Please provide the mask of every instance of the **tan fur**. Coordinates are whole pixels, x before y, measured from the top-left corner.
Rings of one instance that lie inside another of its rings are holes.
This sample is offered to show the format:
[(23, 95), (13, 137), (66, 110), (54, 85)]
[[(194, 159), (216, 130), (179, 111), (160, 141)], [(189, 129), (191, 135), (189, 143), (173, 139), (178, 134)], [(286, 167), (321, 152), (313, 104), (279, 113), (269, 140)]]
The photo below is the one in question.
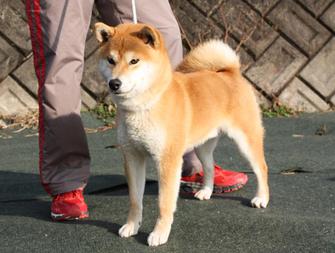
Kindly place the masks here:
[[(120, 230), (120, 235), (125, 237), (136, 234), (142, 217), (142, 199), (144, 183), (143, 172), (140, 180), (135, 174), (145, 169), (144, 160), (147, 155), (153, 157), (157, 165), (159, 173), (159, 217), (155, 227), (148, 239), (149, 245), (156, 246), (165, 243), (169, 236), (177, 199), (181, 174), (182, 156), (187, 149), (201, 145), (211, 138), (216, 137), (220, 132), (224, 132), (238, 143), (241, 150), (249, 161), (258, 178), (258, 189), (255, 197), (252, 201), (252, 206), (265, 208), (269, 200), (269, 194), (267, 173), (268, 169), (265, 161), (263, 147), (263, 130), (260, 113), (252, 87), (242, 76), (240, 72), (240, 64), (237, 56), (218, 41), (210, 42), (201, 45), (191, 52), (179, 66), (176, 73), (172, 71), (162, 38), (158, 31), (147, 25), (133, 25), (129, 24), (111, 28), (111, 39), (101, 44), (101, 58), (107, 57), (111, 51), (117, 51), (121, 60), (126, 51), (134, 51), (144, 61), (154, 62), (158, 70), (152, 78), (152, 83), (148, 89), (139, 95), (125, 99), (115, 96), (118, 109), (119, 127), (118, 132), (120, 144), (125, 155), (130, 197), (130, 210), (127, 222)], [(155, 37), (155, 44), (151, 45), (145, 44), (142, 36), (133, 36), (144, 28), (148, 27)], [(111, 70), (113, 76), (117, 76), (121, 73), (130, 73), (134, 67), (128, 65), (122, 61)], [(102, 24), (98, 23), (95, 30), (107, 29)], [(137, 171), (138, 161), (142, 164)], [(101, 37), (96, 37), (101, 41)]]

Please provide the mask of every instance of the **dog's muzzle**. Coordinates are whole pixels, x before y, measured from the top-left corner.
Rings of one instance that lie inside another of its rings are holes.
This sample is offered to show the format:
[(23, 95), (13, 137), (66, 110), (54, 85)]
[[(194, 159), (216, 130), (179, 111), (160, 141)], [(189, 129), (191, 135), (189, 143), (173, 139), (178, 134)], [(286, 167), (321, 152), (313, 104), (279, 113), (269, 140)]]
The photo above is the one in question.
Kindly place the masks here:
[(113, 93), (117, 93), (120, 88), (122, 84), (121, 80), (117, 78), (115, 79), (113, 79), (109, 81), (109, 86), (111, 90)]

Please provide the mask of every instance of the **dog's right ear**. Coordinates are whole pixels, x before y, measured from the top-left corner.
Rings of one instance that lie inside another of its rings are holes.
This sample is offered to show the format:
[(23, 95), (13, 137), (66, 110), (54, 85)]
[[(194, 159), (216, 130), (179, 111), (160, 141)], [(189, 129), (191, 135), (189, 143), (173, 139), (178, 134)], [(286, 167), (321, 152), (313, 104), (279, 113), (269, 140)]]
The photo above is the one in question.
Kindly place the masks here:
[(139, 31), (131, 34), (133, 35), (140, 39), (146, 44), (147, 44), (156, 49), (160, 44), (160, 37), (159, 33), (156, 32), (155, 29), (149, 26), (145, 26)]
[(95, 35), (98, 42), (102, 43), (106, 42), (113, 36), (115, 32), (115, 28), (112, 27), (105, 24), (101, 22), (97, 22), (99, 23), (96, 23), (94, 27), (95, 27)]

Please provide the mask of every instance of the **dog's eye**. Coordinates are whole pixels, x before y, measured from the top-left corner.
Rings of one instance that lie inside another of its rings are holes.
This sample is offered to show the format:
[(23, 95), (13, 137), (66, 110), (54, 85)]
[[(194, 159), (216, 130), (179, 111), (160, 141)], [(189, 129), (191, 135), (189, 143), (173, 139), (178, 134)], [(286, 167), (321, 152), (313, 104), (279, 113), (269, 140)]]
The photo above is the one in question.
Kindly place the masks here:
[(108, 57), (107, 60), (111, 65), (115, 65), (116, 63), (112, 57)]
[(139, 61), (139, 59), (132, 59), (130, 62), (131, 65), (137, 64)]

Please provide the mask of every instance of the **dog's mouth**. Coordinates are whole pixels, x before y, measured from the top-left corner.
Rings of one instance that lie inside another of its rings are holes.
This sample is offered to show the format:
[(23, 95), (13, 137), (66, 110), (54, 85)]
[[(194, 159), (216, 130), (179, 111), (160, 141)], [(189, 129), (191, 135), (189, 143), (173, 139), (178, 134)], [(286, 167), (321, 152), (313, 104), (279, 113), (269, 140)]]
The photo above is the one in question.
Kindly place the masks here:
[(110, 88), (110, 90), (112, 94), (117, 96), (120, 97), (124, 97), (128, 95), (130, 93), (135, 89), (135, 84), (131, 89), (125, 92), (123, 92), (119, 90), (115, 91), (112, 91)]
[(122, 94), (122, 92), (118, 91), (110, 91), (113, 93), (111, 94), (118, 95)]

